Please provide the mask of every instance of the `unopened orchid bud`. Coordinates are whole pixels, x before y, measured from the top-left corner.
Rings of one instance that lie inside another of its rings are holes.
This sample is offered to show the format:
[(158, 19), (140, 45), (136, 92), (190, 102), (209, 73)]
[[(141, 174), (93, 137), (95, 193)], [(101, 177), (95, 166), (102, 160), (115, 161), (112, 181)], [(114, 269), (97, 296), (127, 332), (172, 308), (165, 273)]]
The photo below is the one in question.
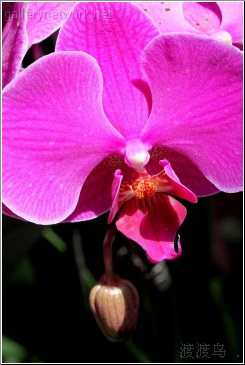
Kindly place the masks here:
[(139, 298), (137, 290), (133, 284), (115, 274), (115, 282), (112, 286), (107, 284), (106, 276), (104, 274), (99, 281), (98, 284), (93, 287), (90, 293), (90, 306), (94, 316), (102, 332), (109, 341), (116, 342), (127, 340), (134, 331), (136, 326), (138, 313), (139, 302)]

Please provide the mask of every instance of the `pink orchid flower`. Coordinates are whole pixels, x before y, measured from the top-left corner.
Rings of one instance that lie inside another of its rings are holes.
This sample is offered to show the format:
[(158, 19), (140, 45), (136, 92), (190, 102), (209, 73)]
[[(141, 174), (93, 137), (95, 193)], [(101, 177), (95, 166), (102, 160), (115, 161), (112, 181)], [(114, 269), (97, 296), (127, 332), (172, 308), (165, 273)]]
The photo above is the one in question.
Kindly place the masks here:
[(196, 196), (206, 196), (220, 191), (235, 192), (242, 190), (242, 56), (239, 50), (207, 37), (188, 34), (171, 34), (159, 36), (157, 28), (146, 15), (131, 3), (80, 3), (73, 9), (82, 16), (71, 15), (60, 31), (55, 53), (43, 57), (28, 67), (5, 88), (3, 94), (3, 201), (8, 209), (21, 218), (40, 224), (52, 224), (62, 222), (76, 222), (94, 218), (110, 210), (109, 223), (119, 211), (116, 225), (119, 230), (144, 248), (150, 260), (155, 262), (176, 257), (181, 253), (180, 242), (178, 253), (174, 249), (175, 235), (186, 215), (186, 210), (175, 197), (195, 202)]
[(5, 10), (4, 14), (6, 22), (3, 32), (2, 69), (2, 83), (4, 87), (18, 74), (24, 57), (27, 51), (32, 45), (40, 42), (49, 36), (57, 30), (67, 18), (70, 10), (74, 6), (74, 2), (15, 2), (13, 10), (8, 12)]
[(138, 7), (145, 11), (147, 15), (151, 17), (162, 33), (171, 32), (188, 32), (198, 34), (206, 34), (216, 39), (238, 47), (238, 48), (242, 48), (243, 44), (243, 1), (233, 2), (172, 2), (134, 2)]

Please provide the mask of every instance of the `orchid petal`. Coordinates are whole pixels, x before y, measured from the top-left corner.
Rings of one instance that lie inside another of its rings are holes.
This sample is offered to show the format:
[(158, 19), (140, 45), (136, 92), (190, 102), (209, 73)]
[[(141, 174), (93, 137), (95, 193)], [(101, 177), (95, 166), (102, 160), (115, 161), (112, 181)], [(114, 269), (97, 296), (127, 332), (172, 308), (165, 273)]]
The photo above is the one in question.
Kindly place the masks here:
[(75, 2), (37, 2), (32, 3), (28, 2), (15, 2), (14, 7), (8, 28), (4, 35), (3, 42), (3, 49), (2, 70), (3, 74), (2, 83), (4, 88), (18, 73), (24, 57), (28, 49), (33, 44), (41, 41), (56, 31), (67, 18), (70, 10), (74, 6)]
[(2, 213), (4, 213), (4, 214), (13, 218), (21, 219), (23, 218), (21, 218), (12, 212), (9, 208), (5, 206), (6, 205), (2, 203)]
[(61, 29), (57, 40), (56, 51), (73, 50), (83, 50), (96, 58), (101, 68), (104, 80), (103, 103), (106, 114), (116, 129), (123, 135), (129, 138), (137, 136), (148, 118), (149, 112), (148, 106), (149, 96), (142, 93), (142, 87), (137, 87), (137, 81), (144, 76), (140, 70), (140, 55), (147, 43), (160, 33), (148, 17), (143, 14), (138, 8), (129, 3), (107, 3), (103, 2), (85, 3), (83, 2), (76, 5), (73, 10), (70, 17)]
[(28, 34), (28, 48), (33, 44), (38, 43), (49, 36), (57, 30), (67, 19), (72, 8), (75, 4), (75, 2), (31, 2), (28, 9), (28, 19), (26, 27), (26, 30)]
[(153, 20), (160, 31), (164, 34), (164, 33), (181, 31), (182, 32), (200, 33), (200, 31), (192, 26), (192, 25), (188, 23), (184, 16), (183, 7), (183, 3), (181, 2), (137, 2), (139, 1), (133, 3), (140, 8)]
[(122, 232), (124, 235), (138, 243), (146, 252), (149, 259), (154, 262), (159, 262), (165, 259), (172, 259), (179, 256), (181, 252), (179, 249), (177, 254), (174, 250), (174, 242), (176, 234), (186, 215), (186, 209), (178, 201), (171, 197), (161, 193), (157, 193), (153, 198), (137, 199), (131, 199), (123, 206), (116, 223), (118, 230)]
[(111, 208), (114, 197), (115, 192), (111, 191), (111, 187), (116, 185), (113, 181), (114, 177), (115, 169), (120, 168), (124, 171), (124, 175), (127, 175), (127, 169), (130, 170), (125, 164), (122, 157), (116, 156), (109, 156), (94, 168), (87, 178), (85, 182), (81, 191), (78, 203), (74, 211), (65, 221), (72, 222), (82, 221), (92, 219), (106, 212)]
[(114, 173), (114, 178), (111, 190), (111, 194), (113, 198), (113, 200), (108, 220), (109, 225), (113, 220), (116, 214), (119, 210), (121, 206), (124, 203), (120, 200), (119, 199), (120, 195), (120, 191), (121, 183), (123, 179), (123, 176), (121, 170), (116, 170), (115, 175)]
[(134, 194), (129, 184), (122, 184), (123, 176), (121, 170), (117, 170), (114, 175), (114, 178), (111, 191), (112, 200), (112, 204), (108, 220), (109, 225), (113, 220), (115, 216), (123, 204), (134, 197)]
[[(164, 181), (163, 186), (157, 189), (158, 192), (167, 192), (169, 194), (173, 195), (180, 198), (184, 199), (193, 203), (197, 203), (197, 198), (194, 193), (181, 183), (179, 179), (172, 168), (170, 163), (166, 160), (160, 160), (160, 165), (165, 168), (164, 169), (165, 174), (163, 178), (165, 180)], [(164, 185), (168, 185), (168, 190), (166, 191), (166, 189)]]
[[(1, 3), (2, 17), (2, 31), (3, 29), (2, 36), (2, 40), (3, 38), (5, 33), (9, 28), (10, 23), (11, 13), (13, 12), (14, 8), (14, 3), (12, 2), (3, 2)], [(6, 29), (5, 27), (6, 25)]]
[(3, 40), (2, 61), (2, 87), (5, 87), (18, 73), (25, 53), (26, 53), (28, 45), (28, 37), (26, 31), (26, 24), (27, 20), (25, 16), (23, 16), (29, 4), (20, 2), (21, 3), (16, 2), (14, 5), (14, 11), (15, 16), (12, 16), (7, 25), (8, 26), (8, 30), (4, 36)]
[(231, 34), (233, 43), (237, 44), (241, 46), (243, 45), (243, 9), (244, 5), (243, 2), (219, 2), (218, 4), (221, 10), (222, 14), (221, 30), (225, 30)]
[(212, 195), (220, 191), (213, 185), (209, 182), (202, 173), (192, 161), (185, 156), (173, 150), (167, 148), (163, 148), (158, 146), (153, 148), (151, 152), (151, 157), (147, 166), (147, 170), (150, 175), (154, 175), (158, 174), (161, 170), (159, 163), (160, 160), (166, 159), (171, 162), (171, 165), (179, 178), (182, 184), (190, 189), (195, 195), (199, 197)]
[(134, 2), (134, 4), (143, 10), (155, 23), (162, 34), (170, 32), (185, 32), (197, 34), (208, 34), (218, 40), (225, 42), (230, 42), (230, 38), (232, 37), (232, 43), (241, 48), (243, 44), (243, 2), (211, 2), (156, 2)]
[(188, 157), (200, 170), (208, 180), (220, 190), (227, 192), (236, 192), (242, 190), (242, 69), (242, 53), (234, 47), (216, 41), (206, 37), (184, 34), (169, 34), (155, 38), (145, 49), (143, 56), (143, 66), (151, 88), (153, 97), (153, 105), (152, 112), (142, 134), (142, 143), (146, 141), (153, 145), (160, 145), (176, 151)]
[(3, 201), (10, 210), (21, 217), (34, 223), (45, 224), (57, 223), (67, 218), (75, 210), (83, 183), (94, 167), (110, 154), (119, 154), (124, 145), (123, 139), (108, 122), (104, 115), (102, 107), (102, 76), (96, 60), (92, 57), (81, 52), (62, 52), (49, 55), (41, 58), (25, 70), (6, 87), (3, 96)]
[(104, 160), (93, 169), (87, 178), (80, 193), (79, 199), (77, 205), (75, 209), (72, 213), (65, 221), (68, 222), (76, 222), (88, 220), (95, 218), (102, 214), (107, 212), (110, 208), (112, 203), (111, 194), (111, 186), (113, 181), (113, 177), (114, 171), (108, 170)]
[(213, 34), (219, 31), (221, 22), (222, 16), (220, 9), (217, 3), (213, 2), (210, 3), (206, 2), (183, 2), (183, 11), (185, 19), (195, 28), (201, 32), (205, 33), (209, 35)]

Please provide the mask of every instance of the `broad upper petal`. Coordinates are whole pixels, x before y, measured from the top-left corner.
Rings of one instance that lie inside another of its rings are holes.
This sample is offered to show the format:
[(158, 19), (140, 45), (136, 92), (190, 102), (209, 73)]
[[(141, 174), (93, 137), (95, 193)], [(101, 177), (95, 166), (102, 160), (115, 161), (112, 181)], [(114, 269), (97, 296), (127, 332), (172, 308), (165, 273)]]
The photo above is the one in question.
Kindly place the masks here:
[(51, 54), (40, 59), (26, 69), (6, 87), (3, 96), (3, 202), (15, 214), (34, 223), (45, 224), (57, 223), (67, 218), (74, 210), (78, 202), (80, 192), (87, 175), (109, 154), (120, 154), (123, 144), (123, 139), (119, 134), (109, 123), (104, 115), (102, 105), (102, 76), (96, 60), (92, 57), (82, 52), (62, 52)]
[(103, 2), (98, 2), (90, 3), (82, 2), (75, 6), (71, 13), (70, 17), (61, 29), (57, 40), (56, 51), (71, 50), (81, 50), (87, 52), (96, 58), (101, 68), (104, 80), (103, 103), (106, 114), (110, 121), (120, 133), (127, 137), (135, 137), (139, 134), (147, 119), (149, 114), (148, 104), (150, 99), (148, 89), (144, 87), (142, 81), (143, 74), (140, 68), (140, 55), (147, 43), (160, 33), (148, 17), (143, 14), (138, 8), (129, 3), (111, 2), (107, 3)]
[(173, 259), (179, 256), (181, 252), (180, 244), (177, 254), (174, 249), (174, 243), (177, 231), (184, 220), (186, 215), (186, 209), (176, 200), (170, 196), (158, 192), (153, 198), (136, 199), (136, 198), (130, 200), (123, 206), (116, 223), (118, 230), (122, 232), (124, 235), (138, 243), (146, 252), (149, 259), (153, 262), (159, 262), (165, 259)]
[(188, 157), (198, 168), (208, 180), (220, 190), (227, 192), (236, 192), (242, 190), (242, 60), (242, 55), (240, 51), (230, 46), (203, 36), (176, 33), (158, 37), (151, 42), (145, 49), (142, 59), (142, 64), (152, 91), (153, 99), (153, 105), (152, 112), (142, 134), (142, 141), (155, 145), (160, 145), (176, 151)]

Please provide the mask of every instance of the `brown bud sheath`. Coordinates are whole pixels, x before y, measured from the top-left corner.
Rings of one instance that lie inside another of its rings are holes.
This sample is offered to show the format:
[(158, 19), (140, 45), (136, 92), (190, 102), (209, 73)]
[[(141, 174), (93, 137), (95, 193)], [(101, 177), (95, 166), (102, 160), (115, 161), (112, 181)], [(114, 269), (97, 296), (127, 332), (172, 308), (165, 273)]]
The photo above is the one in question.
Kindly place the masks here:
[(137, 290), (133, 284), (127, 280), (123, 279), (117, 275), (115, 275), (115, 281), (113, 285), (107, 285), (106, 275), (103, 275), (96, 286), (93, 287), (90, 293), (90, 306), (94, 316), (101, 330), (107, 339), (113, 342), (123, 341), (129, 338), (134, 331), (136, 326), (138, 313), (139, 302), (139, 298)]

